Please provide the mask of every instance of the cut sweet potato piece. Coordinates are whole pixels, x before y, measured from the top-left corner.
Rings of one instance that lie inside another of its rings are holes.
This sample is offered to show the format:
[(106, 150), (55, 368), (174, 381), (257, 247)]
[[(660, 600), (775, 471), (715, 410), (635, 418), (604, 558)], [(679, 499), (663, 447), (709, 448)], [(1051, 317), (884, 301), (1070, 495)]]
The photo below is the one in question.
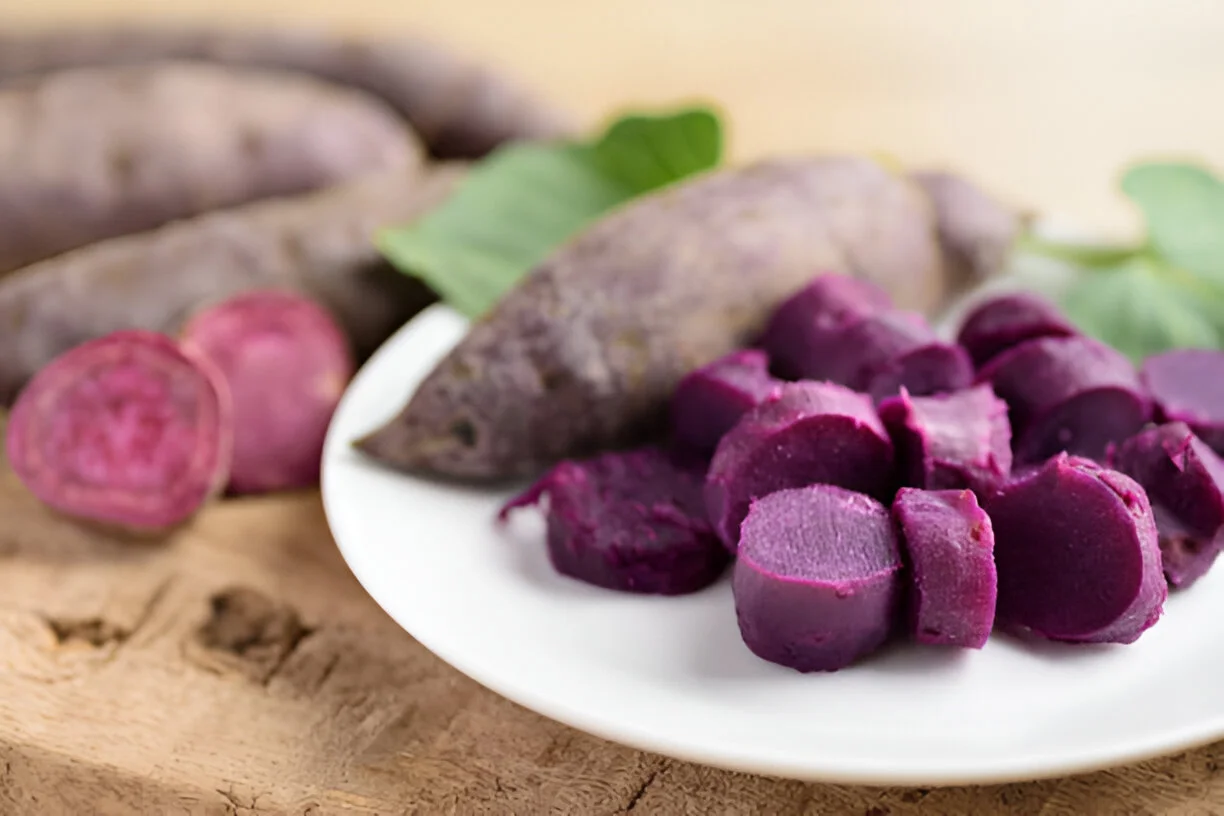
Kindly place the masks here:
[(957, 340), (967, 350), (976, 366), (980, 367), (1002, 352), (1025, 341), (1042, 337), (1064, 337), (1079, 334), (1078, 330), (1054, 304), (1033, 293), (1014, 293), (994, 297), (979, 304), (967, 315), (960, 328)]
[(1218, 453), (1224, 455), (1224, 352), (1204, 349), (1178, 349), (1149, 357), (1142, 363), (1140, 379), (1154, 400), (1161, 419), (1165, 421), (1178, 421), (1186, 423), (1192, 431)]
[(710, 521), (728, 549), (736, 550), (741, 524), (752, 500), (779, 490), (821, 483), (840, 486), (884, 499), (890, 498), (895, 482), (892, 444), (868, 397), (831, 383), (798, 382), (785, 384), (739, 422), (719, 443), (706, 478), (705, 499)]
[(769, 361), (765, 351), (750, 349), (732, 353), (691, 373), (681, 380), (672, 399), (672, 433), (678, 441), (696, 451), (712, 452), (720, 440), (744, 415), (780, 387), (781, 382), (769, 375)]
[(913, 397), (905, 390), (880, 404), (879, 413), (894, 443), (901, 478), (905, 485), (932, 490), (961, 489), (988, 490), (1009, 476), (1012, 464), (1011, 433), (1006, 404), (997, 398), (988, 384), (944, 395)]
[(1016, 464), (1038, 463), (1060, 452), (1101, 461), (1109, 444), (1122, 441), (1139, 430), (1151, 416), (1152, 404), (1140, 383), (1134, 367), (1123, 354), (1097, 340), (1082, 336), (1048, 337), (1025, 341), (996, 357), (978, 372), (977, 381), (991, 383), (997, 395), (1008, 404), (1013, 437), (1013, 448)]
[(759, 657), (803, 672), (839, 670), (868, 654), (884, 643), (893, 631), (897, 608), (902, 595), (901, 562), (894, 527), (886, 508), (874, 499), (833, 486), (815, 485), (775, 492), (754, 502), (746, 518), (732, 582), (739, 628), (746, 646)]
[(991, 494), (985, 501), (995, 534), (995, 556), (998, 575), (997, 624), (1015, 632), (1070, 642), (1133, 642), (1160, 618), (1167, 593), (1152, 510), (1143, 488), (1129, 477), (1082, 458), (1060, 454), (1032, 472)]
[(993, 625), (997, 599), (997, 574), (993, 556), (994, 536), (990, 519), (979, 506), (974, 493), (968, 490), (931, 491), (905, 487), (898, 492), (891, 509), (898, 526), (911, 573), (911, 630), (918, 643), (980, 649), (986, 643)]
[(225, 378), (234, 406), (234, 452), (229, 484), (231, 493), (246, 494), (298, 488), (318, 484), (324, 439), (333, 414), (356, 368), (347, 338), (331, 314), (314, 300), (286, 290), (261, 290), (233, 297), (200, 312), (186, 324), (181, 336), (184, 346), (210, 360)]
[(44, 504), (66, 515), (141, 531), (169, 528), (187, 519), (223, 486), (230, 464), (232, 433), (229, 397), (222, 378), (208, 362), (185, 354), (169, 337), (150, 332), (126, 330), (81, 345), (56, 358), (29, 383), (13, 406), (7, 427), (6, 452), (14, 473)]
[(703, 469), (689, 460), (652, 447), (628, 452), (607, 453), (583, 462), (562, 461), (522, 494), (509, 502), (500, 512), (503, 519), (514, 509), (534, 505), (547, 495), (547, 542), (551, 561), (557, 572), (597, 586), (628, 592), (668, 595), (692, 593), (714, 582), (731, 559), (705, 518), (702, 496)]

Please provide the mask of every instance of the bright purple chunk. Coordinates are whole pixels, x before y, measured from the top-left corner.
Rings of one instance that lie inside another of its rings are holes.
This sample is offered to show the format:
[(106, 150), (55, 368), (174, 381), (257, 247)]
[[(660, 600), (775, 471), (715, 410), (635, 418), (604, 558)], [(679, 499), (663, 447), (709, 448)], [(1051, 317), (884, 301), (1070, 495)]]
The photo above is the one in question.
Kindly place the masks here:
[(690, 373), (678, 384), (671, 403), (673, 433), (677, 441), (697, 451), (712, 452), (722, 437), (750, 410), (758, 405), (783, 383), (769, 374), (769, 359), (763, 350), (749, 349), (735, 352)]

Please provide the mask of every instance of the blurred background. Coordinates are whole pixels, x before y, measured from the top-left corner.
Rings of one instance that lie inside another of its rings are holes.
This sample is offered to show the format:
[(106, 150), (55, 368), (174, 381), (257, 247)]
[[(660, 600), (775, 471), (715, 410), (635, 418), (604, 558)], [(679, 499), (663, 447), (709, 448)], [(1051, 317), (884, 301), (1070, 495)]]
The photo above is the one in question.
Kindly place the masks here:
[(0, 5), (0, 27), (125, 20), (189, 20), (323, 24), (349, 30), (411, 28), (507, 69), (591, 124), (620, 106), (702, 98), (721, 104), (729, 116), (734, 160), (787, 151), (842, 150), (884, 152), (906, 162), (956, 166), (1011, 200), (1094, 229), (1123, 230), (1132, 224), (1132, 213), (1114, 191), (1118, 167), (1137, 156), (1191, 154), (1224, 167), (1224, 111), (1218, 93), (1224, 73), (1224, 5), (1202, 0), (930, 0), (915, 4), (885, 0), (619, 0), (603, 3), (556, 0), (11, 0)]

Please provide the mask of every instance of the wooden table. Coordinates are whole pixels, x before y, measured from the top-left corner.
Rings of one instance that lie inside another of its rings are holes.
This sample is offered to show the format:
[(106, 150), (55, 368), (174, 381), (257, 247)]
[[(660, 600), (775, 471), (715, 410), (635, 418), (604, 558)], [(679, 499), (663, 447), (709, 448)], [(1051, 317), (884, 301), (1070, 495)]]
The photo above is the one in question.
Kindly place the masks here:
[[(169, 540), (130, 541), (55, 519), (27, 495), (0, 463), (0, 814), (357, 814), (444, 813), (675, 814), (1224, 813), (1224, 745), (1085, 777), (986, 788), (888, 789), (803, 784), (711, 770), (621, 748), (552, 723), (499, 698), (440, 663), (390, 621), (358, 587), (330, 541), (316, 492), (219, 503)], [(570, 1), (374, 0), (179, 0), (171, 9), (164, 0), (18, 0), (0, 6), (0, 25), (152, 15), (325, 20), (348, 28), (407, 24), (507, 66), (592, 122), (614, 106), (699, 96), (717, 98), (733, 118), (735, 156), (804, 149), (877, 150), (911, 162), (955, 163), (1014, 199), (1103, 228), (1126, 228), (1130, 215), (1108, 186), (1118, 165), (1133, 155), (1155, 150), (1190, 150), (1224, 164), (1224, 109), (1213, 92), (1224, 65), (1224, 15), (1205, 3), (1046, 0), (1042, 2), (733, 2), (729, 0), (625, 0), (599, 4)]]

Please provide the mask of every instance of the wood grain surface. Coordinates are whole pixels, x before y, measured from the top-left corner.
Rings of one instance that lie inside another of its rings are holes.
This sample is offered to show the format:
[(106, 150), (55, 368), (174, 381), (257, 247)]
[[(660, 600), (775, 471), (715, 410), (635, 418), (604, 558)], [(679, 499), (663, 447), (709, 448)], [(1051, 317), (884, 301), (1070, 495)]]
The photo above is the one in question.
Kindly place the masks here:
[[(354, 582), (328, 535), (317, 492), (222, 502), (165, 540), (132, 541), (55, 518), (26, 494), (0, 462), (0, 814), (589, 814), (1074, 814), (1224, 814), (1224, 744), (1117, 770), (1059, 780), (981, 788), (889, 789), (804, 784), (706, 769), (619, 747), (545, 720), (486, 691), (441, 663), (390, 621)], [(1123, 229), (1133, 222), (1109, 185), (1120, 163), (1150, 151), (1194, 152), (1224, 165), (1224, 111), (1213, 92), (1224, 65), (1224, 7), (1203, 1), (932, 1), (628, 0), (601, 4), (558, 0), (272, 0), (12, 0), (0, 4), (0, 26), (121, 19), (291, 20), (365, 29), (403, 27), (425, 32), (513, 71), (592, 123), (618, 105), (713, 97), (732, 115), (736, 157), (821, 148), (884, 151), (908, 162), (956, 165), (1015, 200), (1089, 225)]]

